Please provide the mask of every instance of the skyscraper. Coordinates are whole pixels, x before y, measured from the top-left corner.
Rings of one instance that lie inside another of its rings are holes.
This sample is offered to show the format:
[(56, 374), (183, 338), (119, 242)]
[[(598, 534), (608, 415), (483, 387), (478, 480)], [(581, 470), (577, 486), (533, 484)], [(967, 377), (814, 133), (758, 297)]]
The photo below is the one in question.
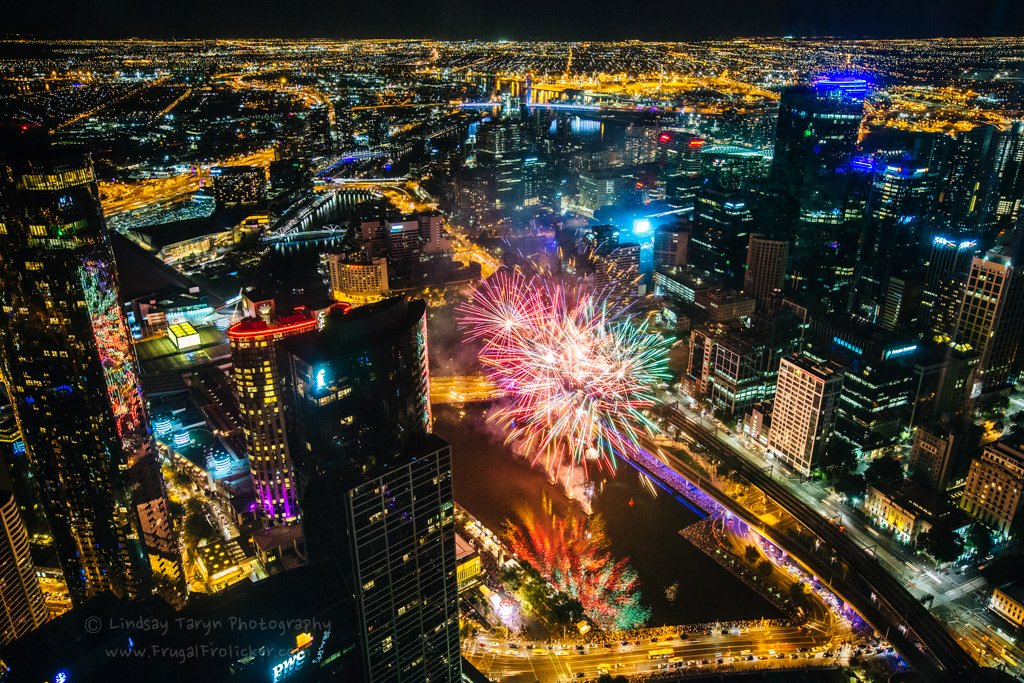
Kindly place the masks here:
[(77, 603), (106, 589), (126, 597), (142, 597), (157, 587), (172, 601), (180, 601), (185, 593), (178, 546), (157, 456), (154, 451), (138, 377), (137, 362), (118, 293), (118, 283), (90, 157), (85, 153), (51, 149), (45, 140), (33, 143), (31, 128), (16, 133), (4, 132), (16, 140), (0, 160), (0, 262), (0, 352), (12, 402), (42, 495), (56, 550), (72, 599)]
[(804, 355), (793, 355), (781, 360), (777, 381), (772, 423), (768, 441), (768, 453), (778, 458), (795, 471), (805, 476), (810, 474), (831, 434), (835, 419), (836, 408), (843, 382), (843, 377), (840, 367), (832, 363), (818, 364)]
[(744, 252), (748, 242), (748, 231), (754, 220), (744, 194), (731, 193), (705, 188), (698, 194), (694, 214), (694, 225), (688, 250), (688, 261), (704, 274), (719, 278), (728, 286), (739, 289), (743, 282)]
[(1005, 388), (1009, 381), (1009, 375), (1015, 360), (1024, 324), (1024, 283), (1008, 257), (998, 250), (991, 250), (983, 257), (974, 257), (957, 317), (954, 341), (959, 344), (967, 344), (981, 355), (976, 378), (976, 388), (983, 393)]
[(759, 311), (767, 310), (773, 297), (773, 293), (782, 288), (789, 251), (789, 240), (770, 239), (764, 235), (750, 233), (749, 237), (743, 289), (744, 293), (755, 298)]
[(844, 236), (851, 193), (851, 174), (840, 172), (851, 160), (857, 142), (867, 88), (865, 80), (848, 77), (819, 78), (811, 85), (789, 87), (783, 91), (780, 101), (773, 160), (769, 178), (772, 197), (763, 203), (765, 219), (778, 223), (774, 226), (793, 238), (792, 256), (798, 281), (833, 284), (836, 259), (840, 259), (839, 244)]
[(278, 315), (273, 299), (250, 293), (242, 298), (246, 318), (229, 328), (228, 335), (232, 353), (232, 372), (259, 513), (270, 524), (295, 522), (299, 516), (294, 469), (287, 438), (286, 411), (283, 395), (286, 368), (278, 352), (278, 342), (287, 337), (318, 329), (332, 302), (326, 302), (319, 308), (305, 308)]
[(942, 236), (934, 236), (926, 263), (925, 283), (922, 295), (922, 306), (921, 319), (923, 326), (934, 335), (945, 336), (952, 336), (963, 294), (963, 290), (974, 255), (978, 247), (977, 241), (969, 238), (950, 239)]
[(293, 440), (301, 486), (300, 498), (307, 549), (311, 561), (334, 560), (356, 593), (363, 660), (368, 681), (457, 681), (460, 677), (457, 590), (450, 450), (448, 444), (431, 434), (425, 303), (396, 298), (354, 309), (345, 316), (329, 315), (322, 331), (292, 337), (281, 344), (290, 361), (291, 398), (296, 408)]
[(0, 643), (5, 644), (16, 639), (38, 627), (48, 619), (47, 609), (36, 574), (36, 569), (30, 553), (28, 536), (10, 485), (0, 484)]
[(1013, 226), (1021, 215), (1021, 205), (1024, 200), (1024, 121), (1017, 121), (1012, 124), (1009, 130), (1003, 131), (1000, 135), (996, 151), (994, 187), (991, 209), (994, 214), (994, 219), (998, 224)]
[(961, 500), (961, 506), (967, 513), (1005, 538), (1009, 534), (1024, 501), (1024, 453), (1020, 448), (1001, 441), (996, 441), (986, 446), (980, 455), (971, 462)]

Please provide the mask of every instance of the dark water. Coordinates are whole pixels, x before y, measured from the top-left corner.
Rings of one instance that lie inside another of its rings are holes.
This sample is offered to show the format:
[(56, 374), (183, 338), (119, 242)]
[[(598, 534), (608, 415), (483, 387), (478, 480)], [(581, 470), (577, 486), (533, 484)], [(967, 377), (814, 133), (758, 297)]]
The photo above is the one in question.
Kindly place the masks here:
[[(614, 558), (629, 557), (640, 577), (644, 604), (651, 609), (651, 625), (694, 623), (780, 616), (768, 603), (680, 536), (677, 531), (700, 518), (665, 492), (654, 498), (642, 487), (634, 470), (622, 464), (617, 477), (607, 482), (595, 501), (594, 509), (604, 517)], [(513, 455), (483, 422), (483, 406), (468, 406), (463, 420), (455, 407), (435, 407), (435, 431), (452, 444), (455, 495), (457, 501), (492, 530), (499, 530), (506, 519), (516, 519), (518, 509), (526, 505), (542, 517), (541, 494), (548, 495), (557, 514), (583, 514), (539, 472), (530, 468), (525, 461)], [(678, 583), (675, 602), (666, 599), (665, 588)]]

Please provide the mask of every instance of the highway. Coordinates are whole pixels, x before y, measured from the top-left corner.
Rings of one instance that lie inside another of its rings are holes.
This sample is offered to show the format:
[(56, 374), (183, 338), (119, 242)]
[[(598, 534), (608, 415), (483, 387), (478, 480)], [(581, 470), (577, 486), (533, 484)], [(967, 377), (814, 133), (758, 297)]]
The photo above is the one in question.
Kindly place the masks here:
[(430, 376), (430, 399), (432, 404), (444, 404), (488, 401), (501, 396), (503, 392), (488, 379), (480, 375), (472, 376)]
[(129, 183), (118, 183), (98, 182), (99, 189), (106, 196), (102, 203), (105, 217), (111, 216), (129, 211), (134, 211), (153, 204), (176, 201), (199, 190), (203, 182), (209, 182), (208, 170), (214, 166), (234, 166), (238, 165), (267, 166), (273, 159), (274, 154), (270, 148), (252, 153), (228, 158), (221, 161), (200, 165), (198, 173), (186, 173), (164, 178), (155, 178)]
[(568, 681), (577, 678), (595, 679), (602, 672), (627, 675), (685, 670), (707, 674), (726, 669), (748, 668), (753, 669), (833, 666), (847, 663), (850, 652), (849, 647), (826, 651), (830, 636), (801, 628), (772, 626), (744, 629), (741, 634), (716, 632), (709, 634), (705, 631), (682, 640), (675, 638), (652, 640), (581, 644), (571, 641), (532, 644), (499, 640), (489, 635), (464, 639), (463, 655), (488, 678), (506, 681)]
[[(824, 576), (831, 576), (845, 562), (849, 568), (840, 576), (831, 577), (834, 587), (878, 629), (884, 629), (906, 658), (929, 680), (948, 680), (975, 671), (978, 666), (956, 640), (918, 600), (870, 554), (852, 540), (818, 510), (811, 507), (792, 493), (769, 472), (749, 460), (733, 447), (722, 442), (716, 434), (676, 407), (666, 405), (663, 413), (669, 424), (685, 432), (744, 479), (762, 491), (820, 540), (823, 547), (833, 552), (830, 561), (812, 553), (801, 553), (789, 543), (777, 542)], [(761, 521), (750, 513), (746, 513), (749, 522), (763, 528)]]

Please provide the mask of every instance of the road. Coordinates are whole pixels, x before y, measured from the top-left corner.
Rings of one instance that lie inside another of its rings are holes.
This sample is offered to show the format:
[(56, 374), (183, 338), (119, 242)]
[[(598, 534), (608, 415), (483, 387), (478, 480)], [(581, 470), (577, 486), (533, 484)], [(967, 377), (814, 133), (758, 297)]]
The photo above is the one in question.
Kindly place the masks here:
[[(759, 489), (817, 537), (815, 549), (819, 554), (803, 552), (802, 559), (829, 579), (852, 604), (877, 628), (892, 632), (889, 636), (908, 660), (930, 680), (943, 680), (969, 673), (977, 669), (977, 664), (933, 615), (891, 574), (868, 552), (812, 506), (793, 493), (785, 479), (754, 460), (733, 444), (722, 440), (716, 432), (702, 424), (698, 418), (675, 405), (665, 405), (664, 414), (669, 424), (685, 432), (744, 479)], [(792, 552), (791, 544), (783, 544)]]
[(153, 204), (177, 201), (198, 191), (203, 183), (209, 183), (209, 169), (213, 166), (234, 166), (239, 165), (266, 166), (273, 160), (273, 152), (270, 148), (257, 152), (228, 158), (217, 162), (200, 166), (198, 172), (181, 174), (164, 178), (154, 178), (131, 183), (118, 183), (98, 182), (99, 190), (106, 196), (102, 204), (105, 216), (111, 216), (140, 209)]
[(493, 400), (503, 394), (494, 383), (482, 376), (435, 376), (430, 377), (430, 398), (432, 404), (444, 404), (473, 402)]
[[(800, 628), (778, 626), (748, 628), (741, 634), (701, 633), (682, 640), (678, 638), (629, 642), (586, 645), (584, 650), (577, 650), (577, 643), (568, 641), (539, 644), (535, 647), (520, 643), (510, 643), (487, 636), (466, 639), (463, 643), (463, 655), (488, 678), (506, 681), (566, 681), (575, 678), (595, 678), (602, 672), (627, 675), (679, 669), (703, 670), (709, 673), (727, 668), (790, 668), (803, 665), (830, 666), (848, 662), (849, 648), (831, 651), (831, 656), (824, 657), (829, 636)], [(757, 658), (751, 661), (745, 659), (748, 654)], [(669, 650), (670, 654), (655, 654), (664, 651)], [(804, 647), (808, 652), (797, 652)], [(681, 657), (681, 662), (671, 661)]]

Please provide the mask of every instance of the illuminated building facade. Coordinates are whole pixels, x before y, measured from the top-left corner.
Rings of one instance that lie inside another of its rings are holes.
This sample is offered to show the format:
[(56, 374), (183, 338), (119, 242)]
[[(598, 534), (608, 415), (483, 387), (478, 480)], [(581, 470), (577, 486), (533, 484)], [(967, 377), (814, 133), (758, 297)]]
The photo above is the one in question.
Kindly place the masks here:
[(267, 181), (266, 173), (262, 167), (254, 166), (225, 166), (211, 168), (210, 173), (213, 183), (213, 194), (218, 206), (257, 204), (265, 202)]
[(951, 337), (954, 332), (957, 315), (963, 298), (964, 285), (978, 245), (976, 240), (968, 238), (951, 239), (943, 236), (934, 236), (926, 263), (925, 281), (921, 304), (922, 308), (920, 317), (927, 330), (934, 335)]
[(687, 253), (690, 234), (688, 228), (682, 224), (660, 225), (655, 233), (654, 244), (654, 266), (675, 267), (685, 265), (687, 261)]
[(599, 250), (593, 257), (595, 270), (595, 291), (607, 297), (610, 302), (626, 304), (637, 296), (640, 277), (640, 256), (641, 248), (639, 244), (623, 243), (612, 248)]
[(0, 644), (6, 644), (33, 630), (47, 620), (48, 613), (30, 551), (28, 535), (13, 494), (9, 487), (0, 487)]
[(809, 477), (832, 431), (843, 378), (840, 367), (832, 363), (818, 363), (803, 355), (794, 355), (782, 359), (779, 367), (771, 429), (769, 434), (767, 451), (798, 473)]
[(284, 367), (278, 353), (278, 342), (289, 336), (317, 330), (322, 324), (326, 311), (332, 304), (326, 303), (318, 309), (303, 309), (278, 316), (273, 300), (253, 295), (242, 298), (246, 317), (227, 331), (232, 354), (232, 374), (259, 511), (268, 523), (293, 523), (299, 518), (294, 470), (287, 437), (286, 410), (282, 396), (284, 377)]
[(973, 460), (969, 469), (960, 506), (971, 516), (997, 533), (1007, 536), (1021, 509), (1022, 493), (1024, 486), (1024, 454), (1019, 447), (1015, 447), (1001, 441), (997, 441), (986, 446), (980, 455)]
[(758, 310), (768, 310), (776, 292), (780, 291), (783, 285), (789, 251), (789, 240), (770, 239), (766, 236), (752, 233), (748, 238), (746, 268), (744, 275), (743, 292), (755, 299)]
[(694, 227), (690, 238), (688, 258), (689, 262), (704, 274), (720, 278), (725, 284), (735, 288), (742, 286), (744, 278), (745, 251), (748, 241), (749, 228), (755, 220), (743, 194), (723, 192), (706, 188), (698, 194), (694, 214)]
[(0, 160), (0, 258), (6, 265), (0, 275), (0, 353), (10, 386), (12, 403), (38, 483), (59, 561), (75, 604), (106, 590), (128, 598), (144, 597), (157, 587), (173, 603), (184, 599), (184, 584), (177, 542), (163, 480), (148, 425), (131, 338), (118, 293), (118, 284), (90, 156), (49, 148), (45, 141), (26, 142)]
[(454, 515), (450, 447), (431, 433), (425, 302), (395, 298), (357, 308), (343, 317), (330, 315), (321, 333), (301, 334), (281, 344), (290, 358), (291, 399), (296, 407), (296, 427), (292, 436), (302, 488), (300, 498), (307, 551), (311, 562), (334, 559), (355, 591), (367, 681), (458, 681), (460, 674)]
[(386, 258), (374, 258), (368, 262), (356, 262), (347, 254), (330, 254), (327, 259), (332, 297), (336, 300), (357, 303), (367, 303), (379, 300), (389, 293), (388, 268)]
[(1005, 254), (992, 250), (983, 257), (975, 257), (971, 266), (957, 318), (954, 341), (968, 345), (981, 355), (976, 378), (977, 389), (982, 393), (1006, 388), (1015, 359), (1024, 321), (1024, 284), (1011, 261)]

